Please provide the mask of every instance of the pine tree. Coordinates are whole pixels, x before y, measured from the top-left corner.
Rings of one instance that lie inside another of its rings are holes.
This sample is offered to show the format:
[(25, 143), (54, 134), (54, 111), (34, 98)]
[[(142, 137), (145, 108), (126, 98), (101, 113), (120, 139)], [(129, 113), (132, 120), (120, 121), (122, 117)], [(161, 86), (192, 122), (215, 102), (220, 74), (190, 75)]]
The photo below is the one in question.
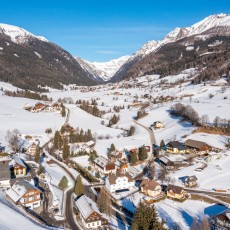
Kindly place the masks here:
[(37, 144), (36, 149), (36, 151), (34, 156), (34, 160), (36, 163), (40, 163), (40, 148)]
[(165, 143), (163, 139), (162, 139), (160, 143), (160, 150), (161, 148), (162, 150), (165, 145)]
[(165, 230), (164, 226), (163, 228), (163, 223), (159, 222), (157, 216), (154, 205), (149, 206), (141, 202), (140, 202), (135, 212), (131, 228), (133, 230), (153, 230), (151, 229), (158, 230)]
[(39, 175), (43, 173), (43, 169), (41, 164), (39, 164), (39, 167), (37, 173)]
[(69, 146), (67, 142), (66, 141), (63, 148), (63, 152), (62, 156), (63, 160), (65, 160), (69, 158), (70, 154), (70, 150)]
[(63, 176), (61, 180), (62, 181), (60, 181), (58, 186), (63, 190), (67, 188), (68, 186), (68, 179), (65, 177), (67, 176)]
[(138, 160), (137, 155), (136, 153), (130, 153), (130, 162), (131, 164), (135, 164), (137, 161)]
[(95, 175), (97, 179), (98, 178), (99, 179), (101, 177), (99, 171), (97, 171)]
[(60, 149), (62, 146), (62, 138), (59, 133), (60, 132), (56, 131), (54, 137), (54, 148), (56, 149)]
[(110, 194), (106, 191), (104, 187), (102, 187), (98, 196), (97, 203), (99, 210), (103, 213), (108, 214), (106, 215), (111, 216), (112, 206), (111, 200), (110, 198)]
[(75, 186), (75, 190), (74, 191), (77, 196), (80, 196), (84, 194), (85, 192), (84, 185), (83, 185), (81, 176), (80, 175), (77, 177), (77, 181)]
[(61, 113), (62, 117), (65, 117), (66, 115), (66, 110), (64, 105), (62, 105), (62, 109)]
[(115, 145), (112, 143), (110, 147), (110, 153), (116, 150)]
[(138, 154), (139, 160), (143, 161), (144, 160), (148, 158), (148, 156), (145, 146), (143, 146), (139, 148), (139, 153)]

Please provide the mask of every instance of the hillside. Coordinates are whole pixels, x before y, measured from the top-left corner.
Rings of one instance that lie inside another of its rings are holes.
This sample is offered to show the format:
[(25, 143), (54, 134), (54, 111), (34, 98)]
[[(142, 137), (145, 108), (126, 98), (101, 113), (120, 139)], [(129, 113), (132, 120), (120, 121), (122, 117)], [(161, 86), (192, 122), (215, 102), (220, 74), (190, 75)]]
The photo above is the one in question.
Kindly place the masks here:
[[(228, 74), (224, 67), (228, 67), (230, 59), (229, 56), (229, 51), (230, 21), (230, 15), (226, 14), (220, 14), (216, 15), (212, 15), (197, 23), (190, 27), (184, 28), (177, 28), (169, 33), (162, 41), (151, 41), (147, 43), (138, 51), (132, 55), (129, 59), (117, 72), (110, 81), (115, 82), (125, 78), (132, 78), (137, 76), (141, 76), (154, 73), (164, 75), (164, 76), (177, 73), (182, 70), (191, 67), (200, 67), (201, 69), (205, 67), (211, 72), (212, 72), (211, 66), (215, 68), (216, 72)], [(222, 56), (218, 55), (215, 54), (222, 54)]]
[(92, 85), (96, 84), (95, 80), (91, 78), (90, 74), (85, 72), (71, 54), (55, 44), (42, 37), (36, 36), (25, 30), (18, 27), (2, 24), (0, 24), (0, 80), (6, 82), (12, 83), (14, 86), (25, 89), (36, 90), (40, 90), (38, 86), (47, 86), (60, 89), (64, 83), (65, 84)]

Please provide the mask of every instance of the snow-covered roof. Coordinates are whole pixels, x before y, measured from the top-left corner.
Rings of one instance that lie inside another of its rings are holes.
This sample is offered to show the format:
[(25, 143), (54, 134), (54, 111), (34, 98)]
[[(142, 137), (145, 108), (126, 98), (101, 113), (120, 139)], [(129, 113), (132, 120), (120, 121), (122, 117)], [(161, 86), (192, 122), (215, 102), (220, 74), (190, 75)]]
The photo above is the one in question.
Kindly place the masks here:
[(27, 191), (34, 190), (38, 190), (38, 188), (34, 186), (34, 185), (27, 181), (21, 178), (17, 179), (11, 188), (5, 193), (15, 202), (16, 202), (22, 198), (27, 192)]
[(95, 144), (95, 142), (91, 140), (91, 141), (86, 142), (87, 147), (88, 146), (91, 146)]
[(95, 163), (102, 167), (104, 167), (108, 164), (109, 160), (102, 156), (97, 157), (94, 161)]
[(93, 212), (97, 212), (97, 213), (101, 214), (98, 208), (97, 207), (97, 206), (91, 199), (84, 195), (82, 196), (77, 200), (75, 202), (76, 205), (84, 219), (87, 219)]
[(15, 164), (18, 164), (25, 168), (26, 168), (26, 166), (23, 162), (19, 156), (15, 155), (13, 155), (12, 159), (9, 164), (12, 168), (13, 166), (14, 168)]

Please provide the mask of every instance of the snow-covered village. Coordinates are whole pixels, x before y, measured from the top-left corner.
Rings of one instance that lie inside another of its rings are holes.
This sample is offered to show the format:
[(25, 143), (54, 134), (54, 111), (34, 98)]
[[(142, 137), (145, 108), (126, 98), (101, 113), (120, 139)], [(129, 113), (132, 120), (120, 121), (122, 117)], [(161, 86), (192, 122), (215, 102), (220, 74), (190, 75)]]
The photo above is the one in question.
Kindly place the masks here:
[[(64, 69), (79, 68), (88, 76), (90, 84), (64, 81), (60, 78), (45, 81), (46, 70), (42, 73), (44, 78), (39, 85), (37, 76), (34, 81), (14, 80), (13, 73), (14, 64), (4, 72), (0, 72), (0, 207), (1, 213), (0, 229), (32, 229), (80, 229), (185, 230), (230, 230), (230, 62), (229, 56), (230, 14), (217, 14), (208, 17), (190, 27), (172, 30), (163, 40), (149, 42), (133, 54), (108, 62), (90, 62), (80, 58), (73, 59), (71, 55), (44, 38), (33, 34), (15, 26), (0, 24), (0, 59), (16, 48), (13, 59), (24, 58), (20, 46), (26, 46), (29, 42), (34, 49), (32, 53), (38, 62), (50, 62), (50, 70), (64, 73)], [(54, 62), (64, 68), (55, 67), (43, 51), (46, 46), (65, 58), (71, 63), (68, 67), (65, 61), (57, 56)], [(180, 49), (178, 59), (173, 63), (166, 58), (159, 64), (160, 56), (169, 55), (174, 58), (171, 49)], [(0, 65), (4, 70), (6, 64), (12, 62), (6, 58)], [(23, 67), (18, 67), (18, 71), (26, 76)], [(7, 81), (2, 74), (10, 74)]]

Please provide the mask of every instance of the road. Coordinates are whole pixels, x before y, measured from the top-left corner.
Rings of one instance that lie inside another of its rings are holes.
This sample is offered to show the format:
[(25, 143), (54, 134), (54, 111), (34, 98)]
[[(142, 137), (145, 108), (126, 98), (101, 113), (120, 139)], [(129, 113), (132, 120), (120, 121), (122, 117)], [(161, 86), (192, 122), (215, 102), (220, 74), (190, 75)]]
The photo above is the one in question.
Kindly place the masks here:
[[(64, 200), (63, 202), (65, 206), (64, 211), (65, 209), (65, 215), (66, 221), (71, 229), (74, 230), (82, 229), (80, 225), (79, 224), (75, 222), (73, 212), (73, 203), (72, 198), (74, 190), (75, 184), (75, 178), (60, 162), (55, 158), (48, 153), (45, 154), (52, 158), (53, 161), (60, 167), (64, 170), (65, 170), (67, 174), (71, 177), (74, 182), (71, 188), (65, 193)], [(67, 107), (67, 113), (64, 125), (68, 123), (69, 121), (70, 115), (70, 111)], [(41, 147), (44, 152), (49, 143), (53, 141), (53, 138), (51, 139)]]
[[(148, 127), (145, 126), (141, 124), (135, 120), (133, 120), (134, 123), (139, 126), (143, 128), (147, 131), (148, 131), (151, 143), (151, 150), (153, 147), (153, 145), (156, 145), (156, 140), (154, 132)], [(145, 166), (142, 172), (135, 176), (136, 181), (137, 179), (141, 179), (144, 175), (145, 174), (145, 170), (152, 162), (154, 158), (153, 150), (151, 151), (151, 155), (150, 157), (146, 162)]]

